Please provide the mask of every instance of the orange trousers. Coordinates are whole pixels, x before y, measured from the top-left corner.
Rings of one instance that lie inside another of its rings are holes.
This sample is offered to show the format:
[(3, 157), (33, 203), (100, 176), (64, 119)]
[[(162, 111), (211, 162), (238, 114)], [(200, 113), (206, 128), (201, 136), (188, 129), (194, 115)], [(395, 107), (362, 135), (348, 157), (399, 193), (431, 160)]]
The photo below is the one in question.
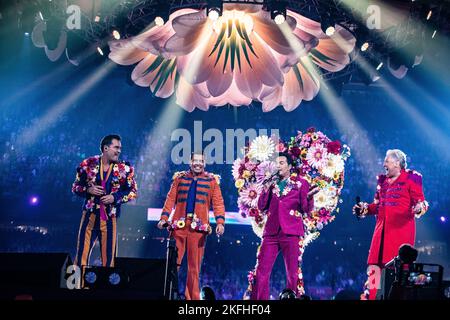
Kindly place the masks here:
[(183, 229), (173, 230), (173, 236), (176, 240), (177, 254), (177, 264), (179, 269), (183, 260), (184, 255), (187, 250), (187, 276), (185, 294), (186, 300), (200, 300), (199, 277), (202, 260), (203, 258), (206, 240), (206, 234), (192, 230), (190, 227), (190, 221), (188, 221)]

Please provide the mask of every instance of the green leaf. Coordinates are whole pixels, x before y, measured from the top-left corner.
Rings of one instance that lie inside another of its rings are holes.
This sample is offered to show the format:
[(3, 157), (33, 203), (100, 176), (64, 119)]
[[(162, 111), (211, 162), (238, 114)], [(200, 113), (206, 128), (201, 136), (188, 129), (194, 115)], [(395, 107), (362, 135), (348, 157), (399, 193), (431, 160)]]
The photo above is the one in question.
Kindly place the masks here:
[(240, 50), (239, 44), (238, 43), (242, 41), (239, 39), (237, 39), (236, 50), (236, 56), (238, 64), (239, 70), (241, 72), (242, 72), (241, 67)]
[(223, 23), (221, 31), (218, 37), (214, 46), (214, 47), (209, 55), (210, 57), (213, 54), (218, 47), (221, 42), (222, 42), (226, 29), (225, 23), (224, 25)]
[(228, 21), (228, 38), (230, 38), (232, 34), (233, 28), (233, 22), (230, 18)]
[(332, 65), (332, 64), (328, 62), (331, 61), (335, 62), (337, 61), (327, 56), (316, 49), (312, 49), (309, 54), (316, 58), (325, 63)]
[(239, 35), (243, 40), (244, 38), (244, 36), (242, 32), (241, 24), (238, 20), (237, 23), (235, 23), (237, 31)]
[(250, 67), (252, 68), (252, 67), (249, 57), (246, 44), (244, 41), (241, 41), (241, 45), (243, 50), (244, 55)]
[(165, 71), (167, 67), (170, 63), (170, 60), (165, 60), (161, 65), (157, 73), (152, 81), (150, 85), (152, 85), (156, 80), (160, 78), (161, 74)]
[(214, 66), (214, 68), (217, 64), (222, 53), (225, 43), (225, 41), (222, 41), (220, 45), (220, 46), (216, 59)]
[(258, 58), (259, 58), (255, 52), (253, 48), (252, 44), (249, 38), (245, 28), (243, 30), (244, 37), (248, 46), (254, 55)]
[(164, 60), (165, 59), (161, 56), (158, 56), (148, 68), (144, 71), (142, 75), (144, 76), (152, 72), (157, 69)]
[(231, 71), (234, 71), (235, 56), (236, 50), (236, 34), (237, 33), (233, 32), (232, 36), (230, 39), (230, 55), (231, 67)]
[(302, 77), (297, 65), (294, 65), (293, 68), (294, 74), (295, 74), (300, 86), (300, 87), (303, 92), (303, 84)]
[(170, 65), (166, 65), (165, 68), (165, 69), (159, 78), (159, 79), (155, 87), (154, 93), (158, 92), (161, 87), (163, 87), (172, 71), (175, 66), (174, 60), (172, 60), (171, 62), (170, 60)]
[(228, 60), (229, 55), (230, 51), (230, 44), (228, 43), (227, 42), (225, 55), (223, 67), (223, 72), (225, 71)]
[(317, 84), (319, 84), (319, 81), (311, 71), (307, 67), (302, 61), (299, 61), (299, 64), (301, 64), (313, 81)]

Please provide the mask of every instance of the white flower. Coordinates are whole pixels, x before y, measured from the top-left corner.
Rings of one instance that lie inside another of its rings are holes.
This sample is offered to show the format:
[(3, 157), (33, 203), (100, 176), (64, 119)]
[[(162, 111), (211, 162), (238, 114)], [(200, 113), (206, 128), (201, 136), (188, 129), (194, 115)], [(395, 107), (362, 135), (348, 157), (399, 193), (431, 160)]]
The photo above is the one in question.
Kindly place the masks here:
[(191, 224), (191, 228), (194, 229), (196, 228), (197, 224), (197, 223), (193, 221)]
[(306, 156), (306, 159), (310, 166), (317, 169), (321, 169), (326, 163), (327, 157), (328, 157), (328, 153), (326, 149), (323, 145), (320, 144), (315, 146), (310, 147)]
[(244, 160), (239, 158), (233, 162), (232, 171), (232, 173), (234, 180), (238, 180), (240, 177), (239, 170)]
[(344, 170), (344, 161), (343, 161), (341, 156), (333, 154), (328, 154), (327, 158), (324, 162), (324, 166), (322, 167), (321, 172), (322, 174), (329, 178), (333, 178), (336, 173), (339, 174)]
[(319, 209), (327, 207), (327, 206), (329, 202), (329, 196), (326, 190), (320, 190), (319, 192), (314, 195), (314, 206)]
[(130, 167), (127, 165), (125, 165), (125, 172), (128, 173), (130, 172)]
[(259, 161), (265, 161), (269, 159), (274, 153), (275, 149), (275, 145), (272, 139), (267, 136), (259, 136), (253, 140), (250, 146), (249, 156)]

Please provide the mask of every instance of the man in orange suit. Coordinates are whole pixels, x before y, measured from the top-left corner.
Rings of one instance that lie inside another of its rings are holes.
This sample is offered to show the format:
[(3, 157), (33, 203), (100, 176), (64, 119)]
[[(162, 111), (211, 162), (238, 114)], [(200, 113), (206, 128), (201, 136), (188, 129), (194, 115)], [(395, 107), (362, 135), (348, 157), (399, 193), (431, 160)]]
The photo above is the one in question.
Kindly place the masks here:
[[(219, 236), (224, 233), (225, 213), (224, 203), (220, 188), (220, 176), (205, 172), (205, 159), (203, 154), (195, 152), (191, 155), (190, 170), (175, 173), (171, 187), (166, 199), (159, 223), (158, 228), (163, 229), (168, 223), (168, 229), (172, 232), (171, 236), (175, 238), (178, 255), (177, 260), (178, 267), (181, 265), (184, 254), (187, 250), (188, 271), (185, 294), (187, 300), (200, 300), (199, 279), (200, 269), (203, 257), (206, 240), (206, 236), (212, 232), (209, 222), (209, 215), (210, 205), (212, 202), (215, 219), (217, 224), (216, 233)], [(169, 223), (169, 218), (174, 206), (175, 211)]]

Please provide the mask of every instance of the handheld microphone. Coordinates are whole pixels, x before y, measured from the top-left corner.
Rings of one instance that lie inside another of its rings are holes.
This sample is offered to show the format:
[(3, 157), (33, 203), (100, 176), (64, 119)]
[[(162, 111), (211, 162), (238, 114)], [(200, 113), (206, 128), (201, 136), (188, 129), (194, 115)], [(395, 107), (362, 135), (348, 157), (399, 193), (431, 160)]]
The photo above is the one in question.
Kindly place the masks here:
[(274, 177), (279, 175), (279, 171), (276, 171), (276, 172), (272, 174), (269, 178), (267, 178), (263, 181), (263, 185), (264, 184), (272, 180), (273, 180)]
[[(361, 208), (356, 208), (355, 210), (355, 214), (358, 220), (360, 220), (361, 210)], [(360, 205), (358, 204), (362, 201), (361, 200), (360, 196), (356, 196), (355, 201), (356, 205)]]

